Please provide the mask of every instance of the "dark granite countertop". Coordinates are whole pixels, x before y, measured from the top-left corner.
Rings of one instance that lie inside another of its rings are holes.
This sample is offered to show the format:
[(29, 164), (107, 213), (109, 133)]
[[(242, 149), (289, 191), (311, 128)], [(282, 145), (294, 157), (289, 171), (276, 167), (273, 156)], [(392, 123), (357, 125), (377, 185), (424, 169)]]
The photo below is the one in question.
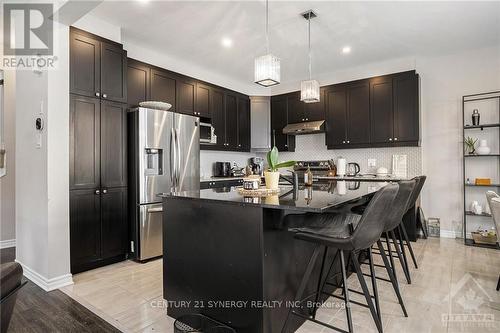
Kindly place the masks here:
[(279, 195), (271, 196), (262, 198), (256, 197), (245, 197), (239, 193), (237, 187), (232, 187), (224, 189), (203, 189), (205, 190), (158, 194), (165, 199), (184, 199), (222, 202), (241, 205), (242, 204), (276, 209), (293, 210), (308, 212), (321, 212), (371, 195), (387, 183), (340, 181), (333, 181), (309, 187), (300, 186), (298, 190), (295, 194), (292, 186), (281, 186)]

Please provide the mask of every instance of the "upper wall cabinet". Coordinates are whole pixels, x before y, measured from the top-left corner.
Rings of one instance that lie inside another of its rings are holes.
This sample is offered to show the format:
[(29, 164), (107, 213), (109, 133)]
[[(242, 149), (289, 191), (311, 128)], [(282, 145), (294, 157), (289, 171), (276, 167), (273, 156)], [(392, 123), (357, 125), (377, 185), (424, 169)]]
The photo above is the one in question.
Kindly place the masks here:
[(151, 79), (150, 88), (151, 92), (150, 94), (151, 100), (156, 101), (164, 102), (168, 103), (172, 105), (171, 111), (176, 112), (177, 110), (177, 100), (178, 96), (177, 91), (177, 80), (176, 76), (172, 73), (164, 70), (153, 68), (151, 71)]
[(288, 116), (288, 106), (287, 95), (280, 95), (276, 96), (271, 96), (271, 142), (273, 146), (276, 146), (279, 151), (295, 151), (295, 137), (283, 134), (283, 128), (290, 122)]
[(104, 39), (100, 39), (94, 36), (76, 29), (72, 28), (70, 38), (70, 92), (76, 94), (92, 97), (96, 97), (118, 102), (127, 102), (127, 77), (126, 73), (127, 63), (126, 51), (124, 51), (121, 45)]
[(150, 96), (151, 91), (150, 87), (151, 73), (151, 69), (147, 66), (140, 62), (136, 61), (132, 59), (128, 59), (127, 81), (128, 103), (128, 107), (135, 107), (139, 106), (139, 103), (143, 101), (147, 101), (151, 99)]
[(200, 83), (196, 83), (196, 94), (195, 115), (206, 118), (210, 118), (211, 91), (212, 88), (210, 86)]
[(177, 80), (177, 107), (176, 112), (188, 115), (192, 115), (199, 116), (195, 111), (196, 82), (192, 79), (187, 77), (178, 77)]

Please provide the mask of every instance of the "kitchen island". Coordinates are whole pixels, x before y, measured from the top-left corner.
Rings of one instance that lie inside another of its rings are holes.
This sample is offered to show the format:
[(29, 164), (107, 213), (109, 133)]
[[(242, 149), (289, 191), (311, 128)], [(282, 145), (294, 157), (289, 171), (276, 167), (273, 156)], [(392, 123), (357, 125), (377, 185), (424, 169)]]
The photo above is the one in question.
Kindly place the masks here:
[[(295, 239), (284, 223), (285, 215), (310, 212), (321, 213), (361, 203), (369, 199), (384, 183), (362, 182), (350, 189), (346, 182), (336, 181), (312, 187), (300, 187), (295, 190), (290, 186), (281, 188), (281, 194), (264, 198), (244, 197), (234, 187), (226, 190), (211, 189), (162, 195), (163, 201), (163, 293), (168, 305), (168, 314), (175, 318), (183, 314), (200, 313), (231, 326), (240, 333), (280, 332), (304, 271), (314, 249), (312, 244)], [(330, 250), (324, 263), (331, 264), (336, 251)], [(291, 326), (298, 328), (304, 321), (297, 316)], [(316, 285), (312, 283), (308, 286), (306, 294), (315, 290)], [(318, 262), (314, 275), (318, 278), (321, 262)]]

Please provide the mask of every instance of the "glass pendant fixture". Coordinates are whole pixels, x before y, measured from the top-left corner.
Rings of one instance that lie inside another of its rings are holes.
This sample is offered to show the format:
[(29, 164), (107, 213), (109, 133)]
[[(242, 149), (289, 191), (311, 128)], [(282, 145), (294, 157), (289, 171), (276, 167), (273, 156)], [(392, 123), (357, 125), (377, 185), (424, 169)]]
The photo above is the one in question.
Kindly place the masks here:
[(268, 4), (268, 0), (266, 0), (266, 55), (255, 58), (255, 78), (254, 82), (260, 85), (267, 87), (279, 84), (280, 82), (280, 59), (269, 52), (269, 31)]
[(301, 101), (308, 103), (320, 102), (320, 88), (318, 80), (312, 80), (312, 66), (311, 43), (311, 24), (310, 20), (317, 16), (311, 9), (301, 15), (308, 20), (308, 47), (309, 69), (309, 80), (301, 81)]

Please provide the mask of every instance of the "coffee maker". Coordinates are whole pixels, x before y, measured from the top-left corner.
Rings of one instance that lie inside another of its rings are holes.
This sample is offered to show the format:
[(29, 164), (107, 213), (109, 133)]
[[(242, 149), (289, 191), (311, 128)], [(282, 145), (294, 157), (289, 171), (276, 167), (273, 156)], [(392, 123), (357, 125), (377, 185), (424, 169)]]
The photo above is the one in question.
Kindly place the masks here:
[(250, 166), (253, 174), (256, 175), (261, 175), (262, 177), (264, 170), (264, 159), (260, 157), (254, 157), (250, 158)]

